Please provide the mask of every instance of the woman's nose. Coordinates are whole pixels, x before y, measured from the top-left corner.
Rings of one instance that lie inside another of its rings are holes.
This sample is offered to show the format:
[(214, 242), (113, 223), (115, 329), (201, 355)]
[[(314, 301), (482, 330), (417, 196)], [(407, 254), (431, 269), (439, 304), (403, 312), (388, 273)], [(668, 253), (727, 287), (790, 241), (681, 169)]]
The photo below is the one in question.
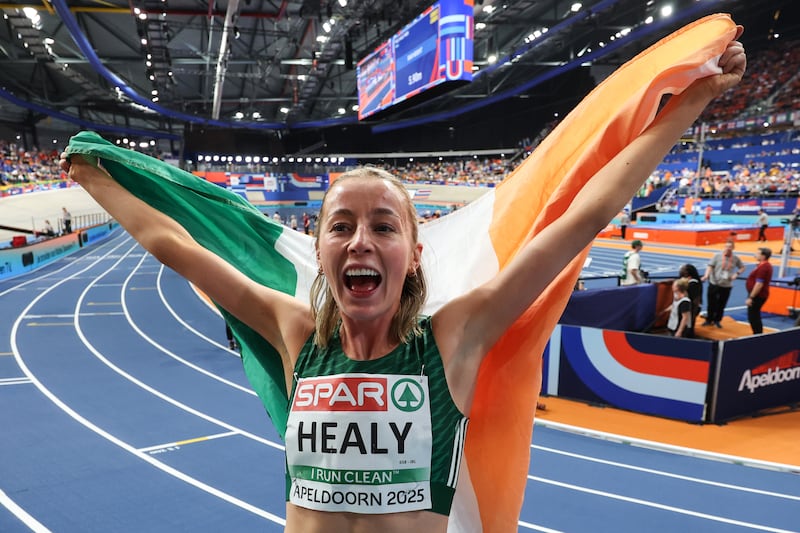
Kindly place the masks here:
[(362, 253), (371, 251), (372, 247), (372, 242), (368, 227), (362, 226), (358, 226), (353, 233), (349, 246), (349, 251), (356, 253)]

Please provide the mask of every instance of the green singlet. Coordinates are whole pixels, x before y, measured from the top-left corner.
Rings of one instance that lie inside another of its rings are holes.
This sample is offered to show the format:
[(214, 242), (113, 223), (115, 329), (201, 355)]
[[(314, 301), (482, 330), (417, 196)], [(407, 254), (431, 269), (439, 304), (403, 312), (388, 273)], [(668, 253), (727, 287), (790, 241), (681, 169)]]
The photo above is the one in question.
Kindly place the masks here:
[(379, 359), (360, 361), (349, 359), (343, 352), (338, 330), (325, 350), (313, 345), (313, 336), (305, 344), (296, 363), (286, 436), (287, 480), (287, 501), (302, 507), (324, 511), (375, 514), (424, 510), (449, 515), (461, 463), (468, 419), (456, 408), (449, 391), (440, 354), (432, 333), (430, 317), (421, 317), (420, 322), (422, 333)]

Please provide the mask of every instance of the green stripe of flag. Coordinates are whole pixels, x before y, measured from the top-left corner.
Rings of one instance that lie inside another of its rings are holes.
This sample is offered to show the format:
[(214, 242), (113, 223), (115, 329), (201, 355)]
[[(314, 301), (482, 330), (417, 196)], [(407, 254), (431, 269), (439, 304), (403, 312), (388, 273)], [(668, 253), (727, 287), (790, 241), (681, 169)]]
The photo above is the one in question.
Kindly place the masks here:
[[(293, 263), (275, 249), (275, 244), (284, 230), (282, 226), (275, 223), (238, 195), (169, 164), (141, 153), (114, 145), (93, 132), (82, 132), (71, 138), (67, 153), (97, 157), (115, 180), (137, 197), (176, 220), (202, 245), (227, 261), (253, 280), (279, 291), (294, 295), (297, 285), (297, 272)], [(286, 427), (288, 398), (282, 364), (279, 355), (259, 334), (225, 312), (221, 310), (241, 344), (244, 369), (254, 389), (264, 404), (278, 432), (283, 436)]]

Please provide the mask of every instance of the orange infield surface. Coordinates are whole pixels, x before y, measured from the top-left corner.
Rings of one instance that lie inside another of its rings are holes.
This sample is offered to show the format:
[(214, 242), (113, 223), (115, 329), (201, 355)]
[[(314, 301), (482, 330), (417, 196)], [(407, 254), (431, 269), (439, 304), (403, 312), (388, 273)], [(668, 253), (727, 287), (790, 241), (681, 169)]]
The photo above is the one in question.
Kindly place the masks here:
[(722, 425), (708, 424), (703, 425), (655, 417), (602, 406), (592, 406), (581, 402), (553, 397), (542, 397), (542, 402), (547, 409), (537, 411), (537, 419), (541, 419), (624, 436), (715, 453), (796, 466), (800, 473), (800, 409), (781, 408), (761, 416), (738, 419)]

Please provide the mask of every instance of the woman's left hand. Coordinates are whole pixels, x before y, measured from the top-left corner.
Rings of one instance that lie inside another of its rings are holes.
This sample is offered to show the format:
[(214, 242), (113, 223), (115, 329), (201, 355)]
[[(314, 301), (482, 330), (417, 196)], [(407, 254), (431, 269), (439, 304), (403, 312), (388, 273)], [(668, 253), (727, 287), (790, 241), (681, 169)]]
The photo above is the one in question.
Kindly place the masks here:
[(743, 26), (737, 26), (737, 33), (733, 41), (729, 43), (718, 61), (718, 66), (722, 69), (721, 73), (703, 78), (696, 81), (692, 84), (691, 88), (699, 91), (708, 91), (707, 95), (711, 100), (719, 96), (729, 89), (737, 85), (742, 79), (745, 72), (747, 63), (745, 51), (743, 44), (737, 40), (743, 31)]

